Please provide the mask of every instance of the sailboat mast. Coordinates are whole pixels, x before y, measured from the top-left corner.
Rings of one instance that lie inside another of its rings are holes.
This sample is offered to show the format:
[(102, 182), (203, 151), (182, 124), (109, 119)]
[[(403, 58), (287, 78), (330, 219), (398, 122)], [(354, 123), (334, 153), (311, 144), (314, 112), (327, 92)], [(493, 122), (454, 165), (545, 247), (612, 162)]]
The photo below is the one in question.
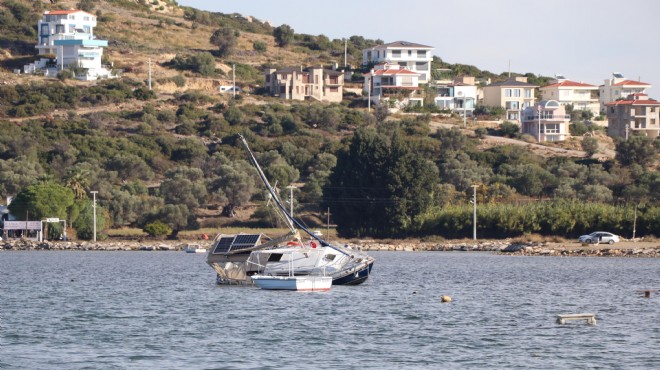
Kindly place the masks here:
[(334, 247), (327, 242), (311, 232), (298, 221), (290, 215), (271, 186), (257, 161), (246, 140), (243, 136), (239, 134), (239, 137), (246, 148), (249, 154), (251, 161), (256, 168), (261, 179), (270, 193), (275, 203), (284, 215), (291, 230), (293, 230), (297, 227), (319, 242), (323, 246), (331, 247), (343, 254), (349, 255), (346, 252)]

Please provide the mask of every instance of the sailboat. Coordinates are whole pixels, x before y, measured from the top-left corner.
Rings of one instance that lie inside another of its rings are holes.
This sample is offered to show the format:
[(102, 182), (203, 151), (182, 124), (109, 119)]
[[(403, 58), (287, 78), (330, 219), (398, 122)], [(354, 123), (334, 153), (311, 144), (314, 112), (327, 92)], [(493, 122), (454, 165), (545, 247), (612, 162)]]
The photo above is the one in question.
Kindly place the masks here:
[[(274, 203), (276, 212), (288, 227), (289, 232), (278, 237), (272, 238), (262, 233), (256, 234), (217, 234), (207, 255), (207, 263), (216, 271), (218, 284), (255, 285), (252, 277), (275, 276), (326, 276), (331, 277), (333, 285), (359, 285), (368, 279), (373, 266), (374, 258), (360, 250), (344, 245), (334, 245), (323, 239), (318, 232), (312, 232), (289, 213), (266, 177), (244, 137), (239, 135), (240, 139), (248, 152), (250, 160), (257, 170)], [(288, 253), (281, 253), (282, 248), (286, 248)], [(301, 231), (308, 236), (303, 239)]]

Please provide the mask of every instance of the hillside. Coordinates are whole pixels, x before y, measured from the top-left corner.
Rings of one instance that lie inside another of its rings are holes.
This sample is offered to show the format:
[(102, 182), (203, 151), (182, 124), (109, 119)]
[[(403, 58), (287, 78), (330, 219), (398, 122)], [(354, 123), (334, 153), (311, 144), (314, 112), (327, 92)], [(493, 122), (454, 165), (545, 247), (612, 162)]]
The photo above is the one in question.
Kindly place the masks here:
[[(630, 166), (624, 161), (652, 144), (642, 142), (615, 161), (616, 143), (595, 126), (588, 135), (597, 139), (598, 149), (590, 159), (582, 149), (582, 135), (560, 143), (534, 144), (523, 136), (506, 132), (499, 121), (490, 116), (473, 122), (465, 130), (457, 117), (446, 114), (413, 113), (389, 115), (378, 108), (368, 112), (362, 96), (347, 94), (340, 104), (282, 101), (260, 93), (263, 66), (342, 65), (344, 41), (318, 36), (296, 34), (290, 45), (277, 46), (272, 26), (247, 16), (206, 12), (176, 5), (170, 1), (66, 1), (29, 3), (11, 0), (0, 3), (0, 21), (9, 27), (0, 40), (0, 191), (3, 200), (31, 186), (55, 183), (76, 192), (68, 218), (88, 213), (89, 190), (99, 190), (107, 228), (141, 227), (150, 222), (165, 220), (174, 231), (233, 224), (254, 226), (273, 225), (272, 216), (262, 206), (264, 198), (258, 183), (254, 183), (243, 149), (236, 142), (237, 133), (246, 135), (269, 175), (281, 187), (296, 183), (298, 209), (317, 225), (326, 219), (322, 214), (331, 203), (324, 193), (355, 132), (375, 133), (386, 153), (400, 136), (413, 157), (428, 160), (436, 177), (429, 180), (435, 197), (418, 219), (401, 222), (403, 232), (425, 232), (442, 217), (442, 207), (458, 207), (469, 216), (472, 184), (482, 184), (478, 202), (496, 205), (529, 204), (541, 199), (573, 199), (577, 202), (642, 202), (657, 199), (657, 152), (642, 166)], [(98, 16), (97, 37), (109, 40), (105, 60), (123, 73), (121, 79), (90, 82), (10, 73), (36, 56), (29, 43), (36, 41), (36, 20), (43, 11), (78, 7), (79, 3)], [(210, 36), (221, 27), (239, 32), (236, 44), (229, 55), (221, 57)], [(458, 74), (497, 79), (505, 77), (470, 66), (444, 63), (438, 56), (433, 63)], [(348, 40), (349, 65), (358, 66), (362, 48), (383, 41), (353, 36)], [(218, 92), (218, 86), (231, 84), (232, 65), (236, 72), (237, 84), (249, 93), (236, 97)], [(146, 87), (151, 60), (153, 91)], [(205, 60), (213, 64), (211, 70), (197, 67)], [(530, 75), (532, 79), (543, 82), (546, 77)], [(575, 224), (567, 234), (580, 232)], [(340, 209), (345, 201), (335, 199)], [(528, 231), (512, 229), (512, 234)], [(75, 218), (69, 224), (77, 229)], [(359, 90), (359, 81), (351, 86)], [(629, 227), (621, 221), (619, 228)]]

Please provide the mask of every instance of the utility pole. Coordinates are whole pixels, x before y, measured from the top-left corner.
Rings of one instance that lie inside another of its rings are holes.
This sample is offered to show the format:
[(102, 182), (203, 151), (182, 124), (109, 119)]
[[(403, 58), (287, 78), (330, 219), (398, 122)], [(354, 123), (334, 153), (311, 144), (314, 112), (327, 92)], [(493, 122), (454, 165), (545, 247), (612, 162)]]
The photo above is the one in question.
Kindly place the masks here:
[(233, 95), (234, 100), (236, 97), (236, 88), (235, 71), (235, 64), (232, 64), (232, 77), (233, 83), (232, 81), (233, 87), (232, 85)]
[(346, 69), (348, 65), (347, 64), (347, 41), (348, 40), (344, 39), (345, 43), (344, 58), (345, 59), (344, 66)]
[(99, 191), (90, 191), (90, 192), (93, 196), (93, 242), (97, 242), (97, 234), (96, 215), (96, 195)]
[(634, 242), (635, 240), (636, 228), (637, 210), (638, 205), (636, 204), (635, 203), (634, 218), (633, 227), (633, 231), (632, 238)]
[(477, 187), (480, 185), (472, 185), (473, 191), (473, 240), (477, 240), (477, 202), (476, 193)]

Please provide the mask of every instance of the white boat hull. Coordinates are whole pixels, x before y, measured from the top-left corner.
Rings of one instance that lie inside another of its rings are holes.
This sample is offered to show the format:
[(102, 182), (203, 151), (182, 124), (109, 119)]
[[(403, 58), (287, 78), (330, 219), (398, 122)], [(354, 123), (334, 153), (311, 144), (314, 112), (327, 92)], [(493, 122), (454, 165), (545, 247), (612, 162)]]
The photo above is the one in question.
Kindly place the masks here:
[(255, 285), (262, 289), (271, 290), (312, 291), (329, 291), (332, 285), (332, 277), (328, 276), (276, 276), (254, 275), (251, 278)]

